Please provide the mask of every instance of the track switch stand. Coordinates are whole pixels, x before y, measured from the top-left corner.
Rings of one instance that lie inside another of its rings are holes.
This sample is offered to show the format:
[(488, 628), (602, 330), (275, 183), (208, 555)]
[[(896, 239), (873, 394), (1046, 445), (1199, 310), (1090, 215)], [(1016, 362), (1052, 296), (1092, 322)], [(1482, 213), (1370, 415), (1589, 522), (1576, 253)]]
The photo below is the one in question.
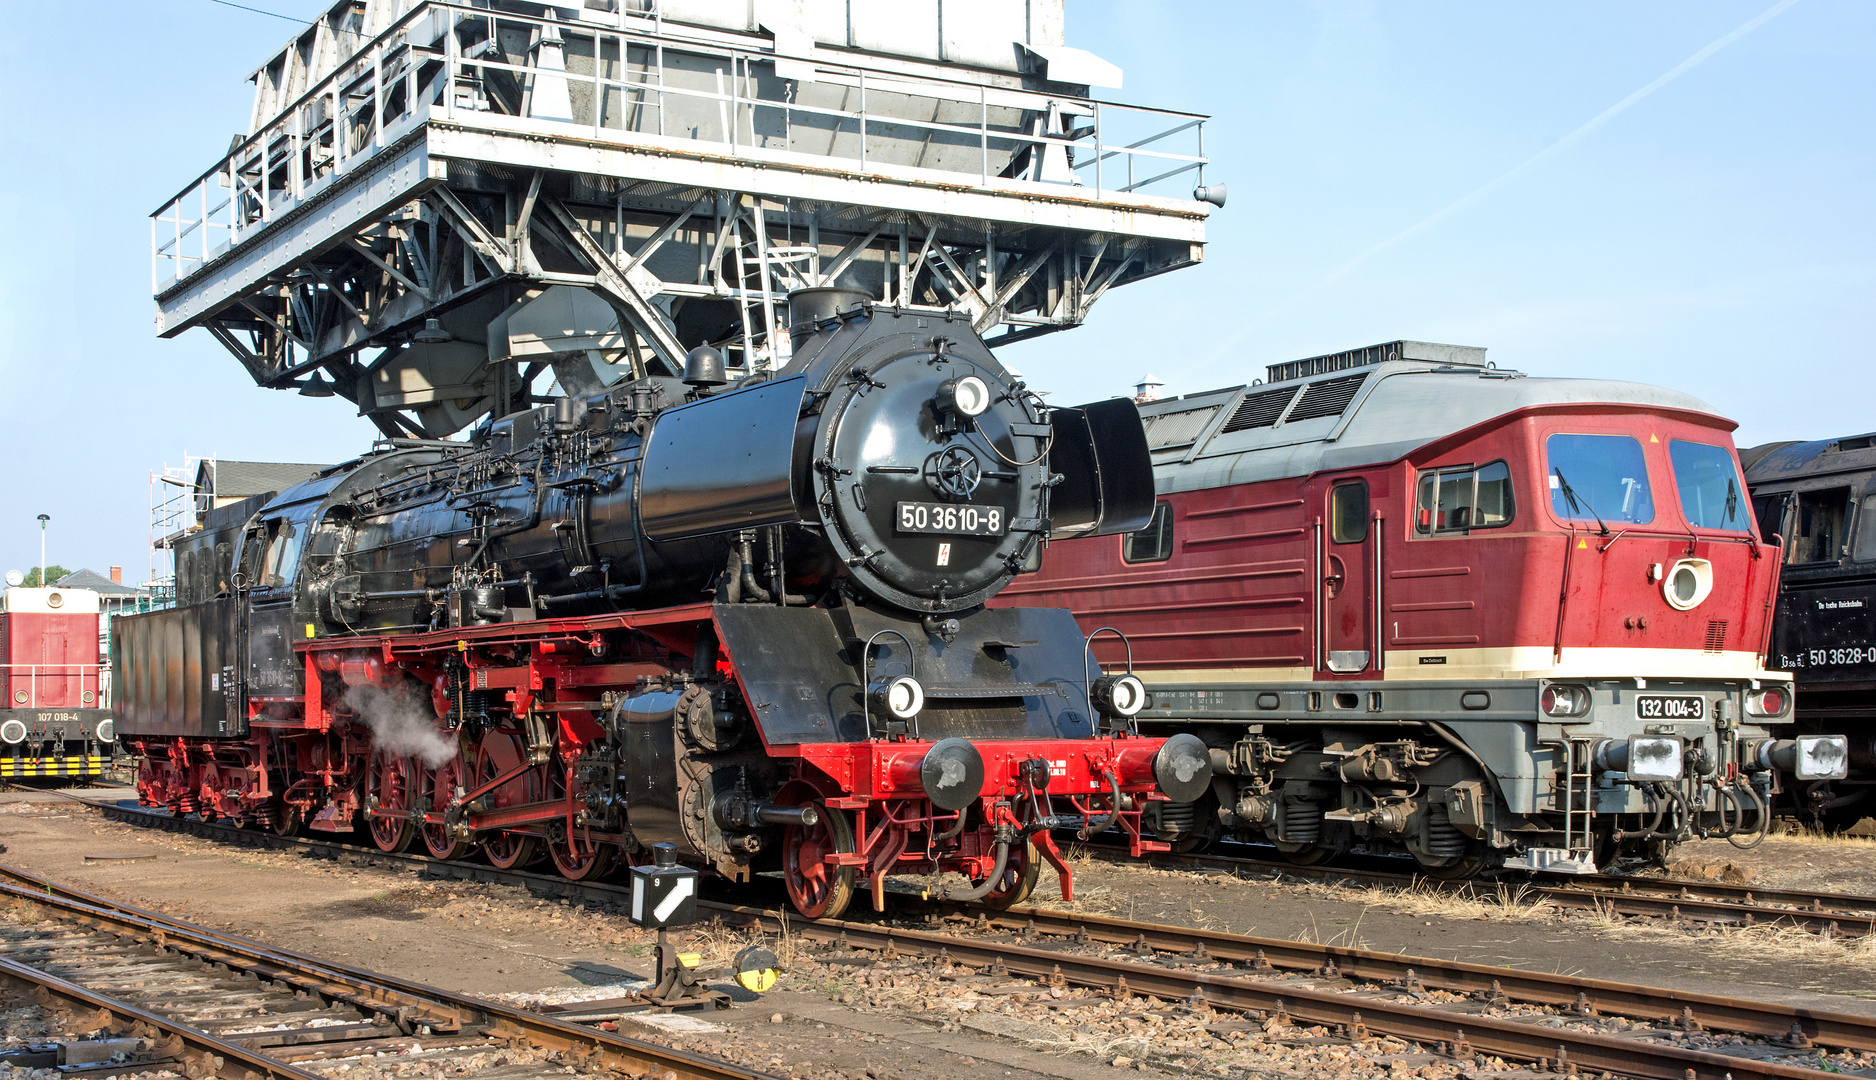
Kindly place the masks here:
[(707, 987), (706, 980), (729, 978), (748, 991), (759, 993), (771, 988), (779, 973), (779, 962), (771, 951), (753, 946), (740, 951), (731, 967), (700, 968), (700, 954), (681, 952), (668, 939), (667, 928), (690, 925), (696, 921), (698, 871), (677, 864), (675, 845), (662, 843), (653, 846), (654, 864), (631, 868), (630, 920), (634, 925), (657, 929), (658, 978), (654, 988), (639, 993), (644, 1000), (663, 1008), (730, 1007), (730, 995)]

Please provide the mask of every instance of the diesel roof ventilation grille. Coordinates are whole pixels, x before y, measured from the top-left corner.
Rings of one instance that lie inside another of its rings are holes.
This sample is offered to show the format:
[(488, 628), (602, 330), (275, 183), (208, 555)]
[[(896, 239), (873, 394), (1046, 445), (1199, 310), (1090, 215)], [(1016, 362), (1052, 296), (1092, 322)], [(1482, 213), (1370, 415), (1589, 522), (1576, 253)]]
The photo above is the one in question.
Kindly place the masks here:
[(1207, 408), (1142, 416), (1149, 448), (1154, 451), (1191, 445), (1216, 415), (1217, 407), (1215, 403)]
[(1314, 382), (1306, 387), (1301, 398), (1289, 414), (1287, 421), (1291, 423), (1314, 418), (1339, 416), (1353, 399), (1366, 379), (1367, 373)]
[(1223, 429), (1223, 433), (1273, 426), (1282, 415), (1286, 406), (1297, 393), (1297, 387), (1287, 387), (1279, 389), (1247, 394)]

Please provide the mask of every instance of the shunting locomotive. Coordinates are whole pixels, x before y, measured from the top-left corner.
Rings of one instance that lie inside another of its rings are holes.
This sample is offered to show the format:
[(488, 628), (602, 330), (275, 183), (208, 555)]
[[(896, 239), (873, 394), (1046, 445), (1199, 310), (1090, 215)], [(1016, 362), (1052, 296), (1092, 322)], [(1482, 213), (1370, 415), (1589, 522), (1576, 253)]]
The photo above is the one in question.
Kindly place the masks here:
[[(1268, 381), (1143, 405), (1160, 500), (1147, 527), (1126, 536), (1053, 544), (1038, 571), (1004, 593), (999, 603), (1071, 605), (1085, 628), (1119, 627), (1151, 697), (1140, 718), (1144, 730), (1195, 732), (1209, 745), (1216, 778), (1207, 800), (1153, 811), (1159, 838), (1192, 849), (1224, 834), (1272, 845), (1296, 863), (1321, 862), (1354, 845), (1409, 854), (1430, 875), (1461, 877), (1500, 865), (1585, 873), (1625, 855), (1657, 857), (1675, 840), (1726, 835), (1743, 844), (1764, 833), (1781, 772), (1805, 783), (1843, 774), (1842, 737), (1791, 732), (1791, 677), (1767, 668), (1767, 635), (1779, 578), (1778, 548), (1758, 538), (1726, 420), (1689, 395), (1627, 382), (1533, 378), (1486, 364), (1483, 349), (1404, 341), (1271, 366)], [(1099, 639), (1094, 647), (1112, 661), (1127, 650)]]
[(99, 654), (100, 597), (96, 591), (79, 588), (30, 588), (14, 586), (0, 595), (0, 752), (0, 777), (99, 777), (112, 763), (115, 744), (114, 722), (106, 703), (106, 678)]
[(1008, 905), (1029, 894), (1044, 859), (1073, 887), (1050, 830), (1121, 828), (1135, 853), (1163, 847), (1140, 829), (1150, 805), (1200, 796), (1210, 785), (1210, 755), (1194, 737), (1141, 737), (1131, 720), (1144, 698), (1131, 672), (1099, 670), (1067, 610), (985, 607), (1049, 535), (1129, 533), (1152, 514), (1150, 465), (1135, 406), (1124, 399), (1049, 410), (973, 334), (967, 316), (884, 307), (851, 290), (820, 287), (791, 298), (793, 358), (776, 372), (729, 382), (719, 354), (694, 350), (682, 380), (632, 371), (613, 387), (486, 423), (467, 443), (396, 441), (283, 492), (226, 534), (204, 529), (184, 565), (215, 579), (178, 585), (204, 602), (123, 620), (117, 639), (119, 731), (144, 760), (137, 787), (144, 803), (284, 829), (368, 830), (378, 847), (457, 859), (477, 847), (499, 867), (548, 859), (567, 878), (589, 878), (662, 842), (734, 880), (778, 868), (793, 904), (809, 917), (838, 915), (861, 887), (880, 908), (888, 874), (958, 871), (973, 882), (952, 894)]
[(1761, 445), (1741, 452), (1761, 534), (1784, 538), (1784, 565), (1777, 610), (1772, 629), (1771, 664), (1793, 674), (1796, 688), (1796, 731), (1844, 736), (1849, 754), (1847, 776), (1802, 780), (1791, 789), (1788, 808), (1828, 829), (1847, 828), (1876, 811), (1870, 792), (1876, 785), (1876, 433), (1834, 439)]

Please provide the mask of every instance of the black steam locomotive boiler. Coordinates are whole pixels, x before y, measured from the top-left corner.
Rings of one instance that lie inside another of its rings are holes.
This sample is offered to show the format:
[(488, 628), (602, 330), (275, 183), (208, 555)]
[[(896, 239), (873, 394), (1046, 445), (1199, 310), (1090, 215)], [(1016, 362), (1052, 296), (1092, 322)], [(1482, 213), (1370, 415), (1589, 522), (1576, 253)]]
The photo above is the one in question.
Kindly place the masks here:
[(694, 351), (684, 378), (642, 377), (493, 422), (466, 443), (394, 443), (283, 492), (246, 518), (203, 529), (181, 594), (198, 602), (120, 622), (118, 731), (144, 759), (138, 790), (145, 803), (286, 829), (366, 829), (380, 848), (400, 851), (418, 838), (438, 858), (480, 851), (504, 868), (547, 858), (566, 877), (588, 878), (663, 841), (732, 879), (778, 868), (794, 905), (810, 917), (837, 915), (863, 884), (878, 908), (888, 874), (958, 871), (972, 882), (958, 894), (1009, 904), (1029, 893), (1046, 858), (1071, 896), (1072, 877), (1051, 843), (1052, 828), (1123, 829), (1136, 853), (1160, 846), (1139, 835), (1150, 802), (1193, 799), (1209, 785), (1210, 759), (1193, 737), (1141, 738), (1130, 724), (1145, 695), (1129, 671), (1100, 672), (1067, 610), (984, 608), (1051, 536), (1137, 530), (1153, 510), (1152, 479), (1138, 413), (1125, 399), (1052, 410), (1001, 366), (961, 317), (893, 309), (849, 291), (822, 288), (792, 298), (794, 357), (776, 372), (727, 386), (720, 356)]

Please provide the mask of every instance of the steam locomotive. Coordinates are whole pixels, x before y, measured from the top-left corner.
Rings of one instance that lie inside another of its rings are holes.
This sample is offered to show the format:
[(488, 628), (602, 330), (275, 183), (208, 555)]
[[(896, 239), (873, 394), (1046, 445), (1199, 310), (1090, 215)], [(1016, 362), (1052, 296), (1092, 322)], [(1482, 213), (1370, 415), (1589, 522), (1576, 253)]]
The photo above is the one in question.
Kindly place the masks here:
[(1430, 876), (1465, 877), (1497, 866), (1584, 873), (1626, 856), (1657, 858), (1677, 839), (1723, 835), (1745, 844), (1764, 833), (1783, 777), (1808, 784), (1844, 774), (1844, 739), (1816, 731), (1791, 735), (1791, 676), (1767, 669), (1766, 640), (1779, 578), (1778, 548), (1757, 538), (1726, 421), (1693, 397), (1634, 383), (1532, 378), (1486, 364), (1482, 349), (1404, 341), (1270, 366), (1269, 380), (1143, 406), (1160, 500), (1147, 527), (1125, 536), (1063, 542), (997, 602), (1071, 605), (1084, 627), (1117, 626), (1131, 644), (1101, 639), (1094, 648), (1139, 669), (1149, 692), (1142, 728), (1198, 734), (1210, 748), (1216, 779), (1205, 800), (1151, 811), (1158, 838), (1192, 850), (1225, 834), (1273, 846), (1296, 863), (1319, 863), (1355, 845), (1407, 854)]
[(485, 425), (467, 444), (397, 441), (281, 493), (249, 517), (197, 535), (184, 607), (123, 620), (117, 639), (119, 736), (144, 759), (137, 787), (144, 803), (288, 830), (367, 828), (378, 847), (458, 859), (476, 847), (502, 868), (548, 858), (563, 876), (587, 879), (664, 841), (733, 880), (778, 868), (792, 903), (808, 917), (837, 916), (863, 886), (878, 909), (890, 873), (959, 871), (974, 883), (953, 894), (1009, 905), (1030, 892), (1045, 858), (1073, 891), (1051, 829), (1124, 830), (1135, 853), (1164, 847), (1140, 832), (1152, 803), (1198, 797), (1210, 786), (1210, 758), (1196, 738), (1141, 737), (1131, 723), (1145, 696), (1131, 672), (1097, 670), (1068, 611), (985, 607), (1049, 535), (1130, 532), (1152, 513), (1148, 457), (1135, 407), (1124, 399), (1050, 411), (972, 333), (967, 318), (883, 307), (848, 289), (812, 289), (791, 298), (794, 357), (778, 371), (729, 383), (719, 354), (694, 350), (682, 380), (646, 374)]
[(1797, 692), (1795, 728), (1807, 734), (1837, 734), (1848, 740), (1848, 776), (1807, 780), (1790, 792), (1789, 809), (1829, 830), (1847, 828), (1876, 811), (1870, 792), (1876, 785), (1876, 433), (1836, 439), (1762, 445), (1740, 452), (1761, 535), (1784, 537), (1784, 568), (1770, 651), (1773, 665), (1793, 673)]

